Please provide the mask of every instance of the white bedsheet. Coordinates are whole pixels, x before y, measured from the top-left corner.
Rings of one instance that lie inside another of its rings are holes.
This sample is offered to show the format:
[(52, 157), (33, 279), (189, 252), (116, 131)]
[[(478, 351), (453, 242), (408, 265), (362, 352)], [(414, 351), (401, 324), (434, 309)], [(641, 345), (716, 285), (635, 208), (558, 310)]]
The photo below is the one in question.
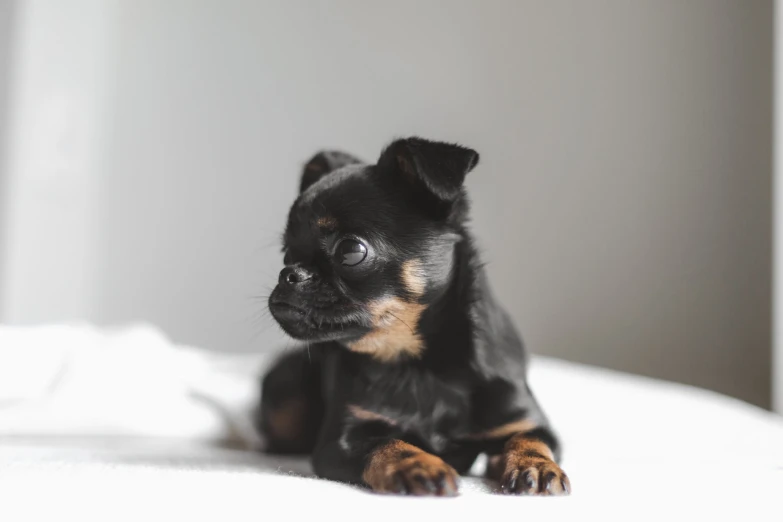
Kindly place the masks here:
[(530, 382), (564, 441), (564, 468), (572, 479), (573, 495), (567, 498), (511, 498), (493, 494), (491, 484), (476, 478), (464, 478), (458, 499), (418, 499), (378, 496), (356, 488), (311, 478), (306, 460), (271, 458), (250, 449), (219, 448), (225, 442), (253, 448), (260, 444), (249, 427), (247, 412), (257, 399), (257, 376), (264, 364), (264, 357), (222, 355), (174, 345), (149, 326), (112, 332), (83, 327), (25, 328), (0, 327), (0, 521), (66, 519), (91, 520), (266, 520), (277, 519), (378, 520), (506, 517), (557, 520), (588, 519), (615, 520), (726, 520), (734, 518), (783, 521), (783, 420), (771, 413), (710, 392), (544, 358), (534, 359)]

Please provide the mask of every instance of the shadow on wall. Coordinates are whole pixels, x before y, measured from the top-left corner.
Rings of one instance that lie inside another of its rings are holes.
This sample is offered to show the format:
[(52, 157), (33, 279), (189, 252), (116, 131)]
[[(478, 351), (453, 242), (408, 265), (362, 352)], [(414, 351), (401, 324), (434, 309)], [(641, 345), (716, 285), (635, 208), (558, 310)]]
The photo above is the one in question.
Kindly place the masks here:
[(2, 321), (3, 311), (3, 283), (5, 242), (6, 224), (5, 207), (7, 175), (6, 176), (7, 163), (9, 116), (9, 94), (11, 62), (11, 47), (13, 39), (14, 1), (0, 2), (0, 321)]

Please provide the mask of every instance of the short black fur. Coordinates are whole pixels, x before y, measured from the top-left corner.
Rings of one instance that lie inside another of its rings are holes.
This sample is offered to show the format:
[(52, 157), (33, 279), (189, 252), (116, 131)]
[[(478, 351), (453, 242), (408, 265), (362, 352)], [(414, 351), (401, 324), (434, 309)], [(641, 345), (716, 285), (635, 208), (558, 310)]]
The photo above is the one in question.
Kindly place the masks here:
[[(526, 381), (527, 357), (523, 344), (509, 316), (494, 299), (467, 225), (469, 207), (463, 184), (466, 175), (478, 164), (479, 153), (458, 145), (408, 138), (389, 144), (375, 165), (368, 165), (348, 154), (332, 151), (318, 153), (305, 166), (298, 197), (290, 212), (284, 236), (285, 266), (269, 302), (271, 312), (284, 331), (296, 339), (307, 342), (310, 348), (287, 353), (265, 376), (258, 425), (267, 440), (269, 451), (309, 453), (318, 476), (369, 486), (376, 490), (426, 494), (454, 494), (442, 475), (451, 471), (465, 474), (481, 452), (500, 456), (505, 467), (498, 479), (515, 486), (520, 471), (529, 474), (548, 447), (555, 461), (559, 460), (560, 446)], [(292, 424), (298, 431), (275, 429), (274, 420), (296, 414), (308, 416)], [(284, 404), (306, 404), (295, 412), (280, 412)], [(350, 259), (341, 257), (346, 242), (356, 253)], [(552, 493), (552, 483), (528, 493)], [(562, 473), (562, 493), (569, 491), (568, 479)], [(545, 449), (512, 450), (541, 443)], [(346, 265), (362, 255), (366, 256), (355, 266)]]

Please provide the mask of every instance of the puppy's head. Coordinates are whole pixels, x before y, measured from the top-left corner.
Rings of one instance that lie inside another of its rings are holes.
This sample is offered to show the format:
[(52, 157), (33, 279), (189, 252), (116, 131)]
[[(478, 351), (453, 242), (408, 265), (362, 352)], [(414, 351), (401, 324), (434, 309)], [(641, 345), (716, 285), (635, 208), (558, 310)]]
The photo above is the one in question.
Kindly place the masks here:
[(283, 238), (284, 264), (277, 285), (269, 299), (269, 310), (285, 332), (296, 339), (314, 342), (337, 341), (355, 351), (368, 353), (382, 360), (390, 360), (402, 354), (417, 355), (423, 346), (417, 327), (420, 315), (446, 288), (452, 271), (454, 246), (461, 238), (460, 232), (466, 209), (463, 181), (479, 160), (477, 152), (457, 145), (410, 138), (396, 141), (384, 150), (376, 165), (368, 165), (349, 155), (338, 152), (321, 152), (306, 164), (300, 186), (300, 194), (292, 206)]

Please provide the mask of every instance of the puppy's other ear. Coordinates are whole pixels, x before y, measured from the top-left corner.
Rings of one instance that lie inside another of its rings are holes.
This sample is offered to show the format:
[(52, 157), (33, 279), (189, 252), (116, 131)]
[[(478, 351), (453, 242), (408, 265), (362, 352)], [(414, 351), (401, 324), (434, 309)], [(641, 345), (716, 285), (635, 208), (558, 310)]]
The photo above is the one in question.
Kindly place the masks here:
[(398, 140), (389, 145), (380, 156), (378, 163), (380, 169), (401, 175), (413, 184), (418, 184), (442, 201), (453, 201), (459, 196), (466, 175), (478, 164), (479, 154), (474, 150), (455, 144), (430, 141), (415, 137)]
[(349, 154), (339, 151), (330, 150), (326, 151), (322, 151), (313, 156), (305, 165), (301, 178), (300, 185), (300, 193), (304, 192), (307, 188), (316, 182), (324, 176), (346, 165), (363, 163), (361, 160)]

